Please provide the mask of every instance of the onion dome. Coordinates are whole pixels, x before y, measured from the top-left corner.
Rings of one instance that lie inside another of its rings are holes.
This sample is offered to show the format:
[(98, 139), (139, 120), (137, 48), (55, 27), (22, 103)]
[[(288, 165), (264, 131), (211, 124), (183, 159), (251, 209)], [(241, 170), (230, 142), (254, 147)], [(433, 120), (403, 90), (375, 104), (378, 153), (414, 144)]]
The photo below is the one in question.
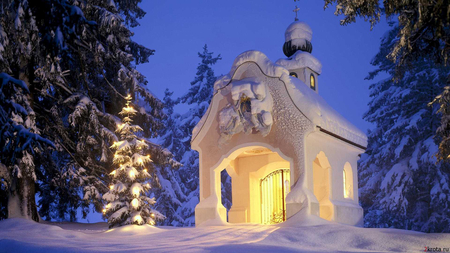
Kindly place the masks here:
[(285, 36), (285, 42), (283, 46), (283, 51), (286, 56), (290, 57), (299, 50), (310, 53), (312, 52), (312, 46), (311, 42), (312, 38), (312, 31), (309, 25), (303, 22), (297, 21), (289, 25), (290, 26), (286, 29)]

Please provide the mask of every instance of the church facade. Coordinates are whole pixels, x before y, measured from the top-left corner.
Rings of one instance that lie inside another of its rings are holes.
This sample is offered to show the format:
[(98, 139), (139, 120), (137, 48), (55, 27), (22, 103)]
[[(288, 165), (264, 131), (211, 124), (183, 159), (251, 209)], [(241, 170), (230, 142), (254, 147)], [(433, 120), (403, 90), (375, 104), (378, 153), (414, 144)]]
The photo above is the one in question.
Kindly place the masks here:
[[(287, 58), (280, 59), (274, 63), (259, 51), (246, 51), (236, 58), (229, 73), (216, 81), (213, 98), (207, 112), (194, 129), (191, 142), (192, 148), (199, 152), (200, 201), (195, 210), (196, 225), (206, 224), (247, 223), (272, 224), (282, 222), (295, 215), (314, 215), (330, 221), (361, 226), (363, 219), (363, 211), (358, 202), (357, 162), (360, 154), (364, 152), (367, 142), (367, 136), (354, 126), (328, 105), (319, 94), (321, 63), (312, 54), (312, 30), (306, 23), (297, 21), (287, 28), (283, 50)], [(220, 174), (225, 169), (232, 179), (232, 206), (228, 213), (221, 203), (221, 187)]]

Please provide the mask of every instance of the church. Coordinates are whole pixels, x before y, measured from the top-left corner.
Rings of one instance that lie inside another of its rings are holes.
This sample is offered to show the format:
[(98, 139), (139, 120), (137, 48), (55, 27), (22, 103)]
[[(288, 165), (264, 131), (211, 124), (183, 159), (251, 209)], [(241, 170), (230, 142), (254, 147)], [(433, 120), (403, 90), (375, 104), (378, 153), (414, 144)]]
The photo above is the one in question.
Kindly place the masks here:
[[(283, 51), (287, 58), (279, 59), (274, 63), (260, 51), (248, 51), (241, 54), (235, 59), (229, 73), (214, 83), (214, 94), (208, 110), (193, 130), (191, 145), (199, 154), (200, 201), (195, 210), (195, 225), (216, 225), (230, 223), (274, 224), (282, 222), (296, 215), (314, 215), (330, 221), (358, 226), (363, 226), (363, 209), (359, 206), (358, 193), (357, 160), (367, 147), (367, 138), (365, 134), (340, 115), (319, 94), (320, 86), (321, 62), (312, 55), (312, 31), (308, 24), (296, 20), (286, 28)], [(224, 169), (231, 176), (232, 188), (232, 206), (228, 213), (221, 201), (221, 173)]]

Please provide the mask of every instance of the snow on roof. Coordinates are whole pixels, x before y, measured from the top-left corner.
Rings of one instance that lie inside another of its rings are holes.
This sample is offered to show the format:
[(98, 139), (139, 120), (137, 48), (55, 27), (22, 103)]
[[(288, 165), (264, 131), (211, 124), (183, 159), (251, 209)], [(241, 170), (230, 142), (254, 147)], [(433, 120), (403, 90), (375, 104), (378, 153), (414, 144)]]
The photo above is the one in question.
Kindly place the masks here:
[(367, 146), (367, 137), (364, 132), (363, 132), (351, 123), (330, 106), (322, 97), (311, 89), (303, 82), (299, 79), (294, 77), (284, 75), (280, 79), (285, 82), (289, 94), (296, 105), (307, 118), (311, 120), (313, 124), (348, 140), (365, 147)]
[[(367, 146), (367, 136), (360, 130), (342, 116), (335, 110), (319, 95), (312, 90), (307, 85), (297, 78), (289, 76), (289, 71), (283, 67), (275, 64), (271, 61), (262, 52), (256, 51), (247, 51), (237, 56), (228, 75), (223, 76), (216, 81), (214, 85), (214, 95), (221, 89), (230, 83), (235, 73), (239, 66), (247, 62), (253, 62), (257, 64), (266, 75), (278, 78), (286, 84), (287, 90), (290, 96), (297, 107), (312, 123), (328, 131), (348, 140), (365, 147)], [(198, 123), (193, 132), (192, 139), (194, 139), (203, 125), (206, 121), (205, 114), (201, 121)], [(312, 60), (316, 58), (307, 56), (303, 52), (298, 54), (301, 59)], [(207, 114), (209, 114), (210, 109), (209, 107)], [(316, 72), (320, 73), (320, 69)], [(287, 61), (281, 61), (286, 63)]]
[(304, 22), (298, 21), (291, 23), (288, 27), (285, 32), (285, 41), (287, 42), (294, 39), (305, 39), (311, 42), (312, 38), (312, 30), (309, 25)]
[(295, 54), (290, 57), (286, 59), (282, 58), (276, 61), (276, 64), (281, 66), (289, 70), (297, 69), (301, 68), (305, 68), (307, 67), (319, 74), (321, 74), (322, 66), (322, 65), (319, 60), (310, 54), (310, 53), (298, 50)]

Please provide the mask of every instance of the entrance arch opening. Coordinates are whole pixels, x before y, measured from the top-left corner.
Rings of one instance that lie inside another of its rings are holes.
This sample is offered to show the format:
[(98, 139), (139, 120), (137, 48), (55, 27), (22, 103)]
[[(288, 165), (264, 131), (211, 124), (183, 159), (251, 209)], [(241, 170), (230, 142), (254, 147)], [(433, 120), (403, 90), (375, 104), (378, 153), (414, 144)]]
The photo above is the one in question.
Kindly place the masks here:
[(314, 194), (317, 199), (319, 203), (319, 207), (320, 217), (327, 220), (332, 220), (333, 214), (333, 207), (329, 197), (330, 197), (331, 167), (327, 158), (324, 152), (320, 152), (316, 157), (316, 158), (313, 162), (313, 178)]
[(269, 224), (278, 223), (286, 220), (286, 206), (285, 199), (290, 190), (291, 182), (291, 177), (290, 162), (285, 159), (278, 153), (264, 146), (252, 146), (250, 147), (244, 147), (235, 151), (228, 157), (229, 163), (226, 169), (231, 178), (231, 192), (232, 206), (228, 213), (228, 222), (233, 223), (248, 223)]

